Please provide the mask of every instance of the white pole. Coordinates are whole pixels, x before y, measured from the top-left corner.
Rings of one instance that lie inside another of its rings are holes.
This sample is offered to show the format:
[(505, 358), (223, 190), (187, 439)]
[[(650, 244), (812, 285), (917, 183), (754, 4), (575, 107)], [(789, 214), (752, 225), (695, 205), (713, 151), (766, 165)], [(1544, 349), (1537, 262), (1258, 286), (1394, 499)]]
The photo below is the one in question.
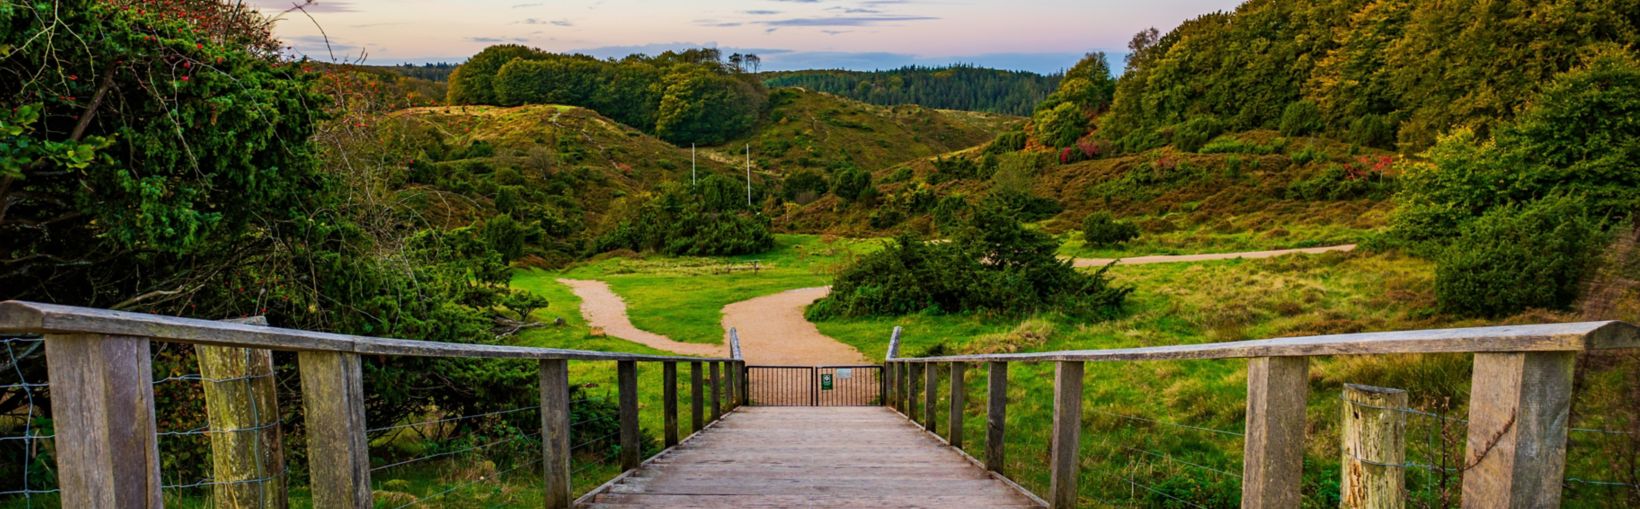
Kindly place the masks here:
[(694, 142), (691, 145), (691, 182), (692, 186), (696, 184), (696, 173), (696, 148)]
[(752, 192), (751, 169), (749, 153), (749, 144), (747, 144), (745, 149), (746, 159), (746, 168), (747, 198), (748, 206), (752, 207)]

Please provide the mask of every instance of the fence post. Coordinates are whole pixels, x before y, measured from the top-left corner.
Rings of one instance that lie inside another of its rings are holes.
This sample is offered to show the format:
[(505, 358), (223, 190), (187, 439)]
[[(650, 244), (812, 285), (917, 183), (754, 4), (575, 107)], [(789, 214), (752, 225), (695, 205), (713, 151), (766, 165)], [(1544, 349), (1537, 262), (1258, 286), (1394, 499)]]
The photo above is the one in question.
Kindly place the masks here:
[(663, 415), (664, 441), (665, 447), (671, 447), (677, 445), (679, 441), (678, 420), (677, 365), (672, 361), (665, 361), (663, 365)]
[(723, 370), (724, 388), (723, 386), (724, 409), (726, 412), (731, 411), (735, 408), (737, 397), (736, 395), (738, 383), (736, 376), (735, 361), (727, 361), (723, 363)]
[(1008, 364), (1006, 362), (994, 361), (988, 363), (987, 437), (986, 444), (985, 463), (988, 470), (1000, 474), (1004, 473), (1005, 448), (1004, 444), (1006, 423), (1007, 381)]
[(880, 376), (883, 382), (883, 394), (881, 398), (883, 404), (894, 409), (897, 405), (897, 394), (898, 388), (895, 383), (898, 379), (895, 371), (896, 365), (893, 361), (885, 361)]
[(1403, 495), (1405, 468), (1404, 438), (1406, 418), (1403, 410), (1407, 404), (1407, 393), (1402, 390), (1349, 384), (1345, 384), (1343, 391), (1341, 446), (1341, 508), (1399, 509), (1405, 505)]
[(1564, 472), (1571, 394), (1576, 354), (1571, 352), (1545, 352), (1541, 353), (1475, 353), (1470, 405), (1462, 502), (1465, 508), (1497, 507), (1518, 508), (1559, 506)]
[(965, 364), (960, 362), (950, 363), (950, 403), (948, 415), (948, 432), (950, 445), (960, 449), (963, 442), (963, 412), (965, 404), (965, 393), (966, 389), (964, 379)]
[(692, 432), (697, 432), (705, 426), (704, 414), (703, 373), (702, 363), (698, 361), (690, 362), (691, 396), (691, 416)]
[(1054, 509), (1076, 508), (1078, 495), (1077, 487), (1080, 445), (1084, 363), (1080, 361), (1060, 361), (1056, 363), (1055, 375), (1053, 421), (1050, 460), (1051, 474), (1049, 506)]
[(740, 361), (739, 365), (742, 375), (741, 379), (742, 389), (740, 394), (741, 400), (741, 405), (745, 405), (749, 404), (749, 399), (750, 383), (749, 378), (750, 374), (748, 364), (744, 361)]
[(150, 345), (148, 338), (75, 334), (49, 334), (44, 338), (56, 433), (58, 480), (62, 507), (162, 507), (160, 468), (157, 444)]
[(925, 431), (936, 432), (936, 415), (938, 384), (938, 364), (929, 363), (924, 366), (924, 391), (923, 418)]
[[(212, 450), (212, 481), (219, 483), (212, 486), (214, 507), (228, 509), (247, 508), (282, 509), (288, 506), (283, 454), (272, 352), (265, 349), (193, 345), (201, 375)], [(228, 320), (227, 322), (267, 326), (265, 317)]]
[(542, 359), (540, 363), (540, 412), (542, 419), (544, 500), (546, 509), (569, 509), (572, 503), (571, 430), (568, 360), (563, 359)]
[(298, 354), (304, 411), (308, 437), (308, 456), (313, 507), (334, 508), (369, 508), (373, 505), (364, 409), (366, 400), (363, 386), (360, 356), (354, 353), (303, 351)]
[(721, 362), (709, 362), (711, 421), (714, 422), (721, 418), (722, 411), (721, 402), (721, 394), (720, 371)]
[(636, 365), (634, 360), (617, 361), (619, 402), (620, 461), (623, 471), (637, 468), (641, 460)]
[(1243, 509), (1296, 507), (1300, 505), (1301, 474), (1304, 449), (1305, 408), (1308, 386), (1308, 357), (1262, 357), (1249, 360), (1242, 486), (1242, 505)]
[(913, 422), (918, 422), (918, 412), (915, 410), (919, 402), (918, 391), (924, 388), (920, 387), (922, 380), (922, 371), (926, 368), (926, 364), (920, 363), (909, 363), (909, 372), (907, 377), (909, 390), (906, 400), (907, 406), (905, 415)]

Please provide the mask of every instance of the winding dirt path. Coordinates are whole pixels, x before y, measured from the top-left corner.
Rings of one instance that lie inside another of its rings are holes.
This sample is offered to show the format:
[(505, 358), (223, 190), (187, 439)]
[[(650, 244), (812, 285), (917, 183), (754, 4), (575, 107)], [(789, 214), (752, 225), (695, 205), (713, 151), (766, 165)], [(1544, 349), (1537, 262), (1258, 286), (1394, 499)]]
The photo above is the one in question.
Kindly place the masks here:
[(1345, 252), (1354, 250), (1357, 246), (1352, 244), (1333, 246), (1293, 249), (1228, 253), (1177, 255), (1161, 255), (1130, 257), (1117, 259), (1095, 258), (1075, 258), (1072, 263), (1077, 267), (1090, 267), (1103, 266), (1115, 261), (1125, 265), (1143, 264), (1192, 262), (1237, 259), (1249, 259), (1268, 258), (1290, 254), (1316, 254), (1328, 252)]
[(722, 321), (726, 337), (729, 327), (736, 327), (741, 339), (742, 353), (749, 364), (780, 365), (842, 365), (867, 363), (865, 356), (854, 348), (824, 335), (804, 317), (804, 307), (829, 294), (830, 286), (790, 290), (730, 304), (724, 307)]
[(607, 335), (631, 341), (655, 348), (683, 355), (712, 356), (727, 356), (726, 345), (715, 345), (679, 342), (661, 335), (639, 329), (630, 322), (625, 302), (603, 281), (587, 280), (559, 279), (557, 281), (570, 287), (575, 294), (582, 299), (581, 311), (589, 326), (602, 328)]

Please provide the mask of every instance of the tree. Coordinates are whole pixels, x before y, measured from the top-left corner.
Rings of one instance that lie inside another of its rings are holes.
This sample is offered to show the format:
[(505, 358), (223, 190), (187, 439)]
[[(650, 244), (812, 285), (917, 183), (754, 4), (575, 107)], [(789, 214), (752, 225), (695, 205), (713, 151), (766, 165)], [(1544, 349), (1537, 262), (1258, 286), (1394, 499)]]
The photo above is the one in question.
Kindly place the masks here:
[(730, 76), (691, 66), (674, 68), (664, 79), (665, 87), (657, 115), (655, 131), (662, 138), (677, 144), (697, 143), (710, 145), (722, 143), (749, 132), (756, 124), (767, 103), (767, 92), (761, 86)]
[(752, 72), (756, 73), (759, 71), (761, 63), (761, 59), (759, 55), (747, 53), (749, 54), (744, 55), (744, 60), (747, 65), (752, 68)]
[(728, 60), (734, 71), (739, 72), (743, 71), (744, 58), (742, 54), (738, 53), (735, 53), (729, 56)]
[(453, 105), (476, 104), (500, 104), (495, 82), (501, 68), (516, 59), (539, 59), (542, 55), (539, 51), (520, 45), (509, 44), (486, 47), (451, 73), (447, 101)]
[(1087, 131), (1088, 122), (1081, 109), (1074, 102), (1062, 102), (1053, 108), (1039, 113), (1034, 118), (1038, 137), (1043, 144), (1054, 147), (1067, 147), (1073, 145), (1080, 136)]

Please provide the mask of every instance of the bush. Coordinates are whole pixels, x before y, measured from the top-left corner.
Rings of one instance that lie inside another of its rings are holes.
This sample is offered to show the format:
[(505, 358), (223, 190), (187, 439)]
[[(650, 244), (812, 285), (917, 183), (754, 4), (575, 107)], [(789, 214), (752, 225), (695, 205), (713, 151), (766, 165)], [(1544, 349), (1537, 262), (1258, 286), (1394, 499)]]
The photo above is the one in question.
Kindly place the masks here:
[(1029, 137), (1021, 130), (1015, 129), (998, 134), (985, 148), (983, 152), (989, 154), (998, 154), (1023, 150), (1027, 143)]
[(869, 194), (868, 191), (872, 189), (871, 174), (850, 165), (845, 165), (835, 170), (831, 187), (833, 194), (848, 201), (855, 201)]
[(1351, 121), (1349, 131), (1347, 135), (1347, 141), (1363, 146), (1386, 149), (1391, 148), (1395, 140), (1395, 130), (1382, 115), (1372, 114), (1366, 114)]
[(782, 185), (782, 198), (789, 201), (795, 201), (799, 203), (807, 203), (814, 200), (828, 191), (829, 187), (824, 175), (817, 171), (810, 169), (801, 169), (788, 176)]
[(1103, 247), (1118, 245), (1133, 240), (1139, 236), (1139, 230), (1137, 226), (1127, 222), (1118, 221), (1108, 212), (1104, 211), (1092, 212), (1083, 220), (1083, 237), (1088, 246)]
[(1467, 316), (1499, 317), (1532, 308), (1560, 309), (1569, 306), (1576, 297), (1579, 283), (1591, 266), (1600, 237), (1600, 227), (1589, 215), (1580, 198), (1558, 196), (1523, 204), (1498, 207), (1464, 226), (1458, 238), (1440, 254), (1436, 274), (1436, 296), (1444, 311)]
[(949, 243), (929, 243), (908, 235), (897, 238), (880, 251), (866, 256), (843, 271), (835, 280), (832, 293), (809, 307), (807, 316), (814, 320), (842, 317), (903, 315), (931, 310), (949, 313), (979, 311), (1015, 316), (1051, 310), (1086, 319), (1104, 319), (1116, 315), (1131, 288), (1113, 286), (1103, 270), (1091, 274), (1076, 271), (1068, 261), (1057, 258), (1058, 243), (1049, 235), (1026, 228), (1012, 212), (991, 203), (976, 209)]
[(630, 210), (612, 212), (612, 216), (618, 218), (616, 224), (598, 239), (596, 246), (600, 252), (621, 249), (658, 252), (670, 255), (705, 256), (719, 256), (760, 253), (773, 247), (774, 241), (768, 218), (755, 214), (746, 203), (739, 183), (719, 175), (709, 175), (693, 188), (673, 183), (665, 184), (659, 193)]
[(1214, 116), (1197, 116), (1177, 125), (1173, 129), (1171, 140), (1174, 147), (1187, 152), (1196, 152), (1214, 138), (1221, 134), (1224, 128), (1222, 123)]
[(1034, 120), (1039, 140), (1045, 145), (1058, 148), (1071, 146), (1086, 132), (1089, 123), (1082, 111), (1076, 104), (1069, 102), (1064, 102), (1050, 109), (1046, 109), (1036, 114)]
[(1287, 105), (1282, 114), (1279, 129), (1284, 136), (1302, 136), (1314, 134), (1320, 132), (1324, 127), (1320, 110), (1315, 103), (1308, 101), (1297, 101)]

